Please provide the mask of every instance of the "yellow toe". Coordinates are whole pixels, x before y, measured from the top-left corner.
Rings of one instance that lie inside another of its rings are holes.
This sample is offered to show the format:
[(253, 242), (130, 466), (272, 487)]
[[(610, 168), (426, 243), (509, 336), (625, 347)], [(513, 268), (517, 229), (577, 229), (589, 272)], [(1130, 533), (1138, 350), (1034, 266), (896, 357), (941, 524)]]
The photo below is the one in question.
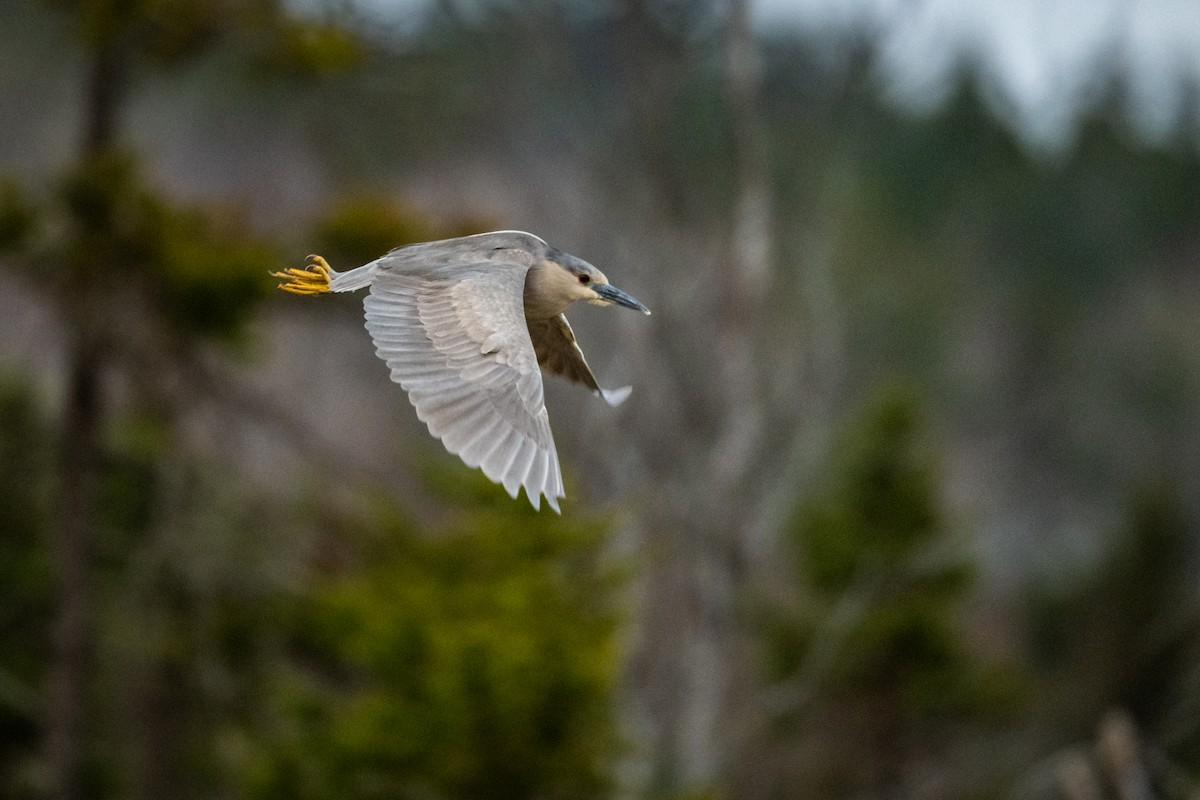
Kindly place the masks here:
[(329, 292), (332, 269), (320, 255), (309, 255), (309, 260), (313, 262), (305, 269), (291, 268), (269, 274), (281, 280), (277, 288), (290, 293), (301, 295), (314, 295)]

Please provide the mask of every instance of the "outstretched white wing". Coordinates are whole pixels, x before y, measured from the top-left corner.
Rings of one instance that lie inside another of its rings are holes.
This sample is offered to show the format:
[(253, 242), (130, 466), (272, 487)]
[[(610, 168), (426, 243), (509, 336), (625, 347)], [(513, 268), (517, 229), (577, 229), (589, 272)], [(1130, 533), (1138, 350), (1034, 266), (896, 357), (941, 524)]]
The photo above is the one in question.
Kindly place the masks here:
[(469, 466), (478, 468), (515, 498), (522, 485), (535, 508), (539, 508), (542, 494), (557, 513), (558, 499), (564, 496), (561, 474), (544, 401), (541, 375), (524, 317), (523, 294), (527, 265), (496, 262), (444, 264), (421, 271), (390, 269), (385, 259), (371, 265), (370, 295), (364, 301), (367, 328), (379, 354), (391, 370), (391, 378), (405, 389), (418, 415), (433, 435)]

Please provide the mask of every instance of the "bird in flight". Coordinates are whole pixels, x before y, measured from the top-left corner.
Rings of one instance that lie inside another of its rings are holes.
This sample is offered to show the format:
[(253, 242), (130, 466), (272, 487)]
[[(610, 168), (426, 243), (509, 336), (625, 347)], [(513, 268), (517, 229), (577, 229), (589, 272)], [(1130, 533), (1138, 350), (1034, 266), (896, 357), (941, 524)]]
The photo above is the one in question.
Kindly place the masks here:
[(362, 266), (343, 272), (334, 271), (321, 256), (311, 255), (307, 266), (272, 273), (282, 290), (303, 296), (370, 288), (364, 301), (365, 325), (394, 382), (399, 383), (431, 433), (470, 467), (478, 467), (515, 499), (521, 486), (536, 510), (542, 497), (560, 514), (558, 499), (566, 496), (544, 401), (541, 370), (584, 385), (614, 407), (629, 395), (630, 386), (608, 391), (599, 386), (563, 313), (575, 301), (621, 306), (650, 314), (645, 305), (612, 285), (600, 270), (524, 231), (499, 231), (445, 240), (404, 246)]

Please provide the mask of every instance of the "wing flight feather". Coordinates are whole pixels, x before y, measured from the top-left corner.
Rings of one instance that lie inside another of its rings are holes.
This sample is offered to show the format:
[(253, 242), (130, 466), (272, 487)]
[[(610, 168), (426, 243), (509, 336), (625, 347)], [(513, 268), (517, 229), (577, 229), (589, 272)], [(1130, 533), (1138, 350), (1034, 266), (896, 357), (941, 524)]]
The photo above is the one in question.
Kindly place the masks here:
[(584, 385), (611, 405), (615, 407), (627, 398), (631, 390), (629, 386), (610, 391), (600, 387), (586, 360), (569, 324), (564, 315), (560, 314), (550, 320), (529, 322), (528, 328), (539, 365), (546, 371)]
[(380, 261), (371, 280), (371, 293), (364, 301), (366, 324), (380, 358), (389, 365), (392, 380), (404, 387), (419, 417), (443, 444), (471, 467), (477, 467), (515, 498), (521, 486), (536, 509), (542, 496), (557, 513), (558, 499), (564, 496), (559, 465), (544, 403), (539, 360), (523, 314), (523, 288), (527, 264), (467, 263), (421, 273), (388, 269), (387, 261)]

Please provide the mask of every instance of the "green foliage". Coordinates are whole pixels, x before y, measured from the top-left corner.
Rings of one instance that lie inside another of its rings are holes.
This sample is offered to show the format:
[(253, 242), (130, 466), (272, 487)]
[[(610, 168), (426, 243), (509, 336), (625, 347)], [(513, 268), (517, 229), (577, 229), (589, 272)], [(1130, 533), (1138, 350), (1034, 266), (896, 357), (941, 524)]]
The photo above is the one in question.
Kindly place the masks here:
[(276, 24), (275, 35), (265, 38), (258, 49), (255, 60), (259, 68), (272, 75), (301, 80), (309, 80), (353, 68), (362, 61), (364, 54), (361, 40), (341, 25), (306, 19), (286, 19)]
[(143, 410), (114, 415), (104, 432), (104, 457), (96, 476), (98, 484), (91, 603), (96, 628), (89, 705), (97, 732), (88, 737), (89, 797), (170, 797), (182, 800), (228, 796), (234, 779), (223, 748), (233, 732), (259, 709), (269, 665), (280, 649), (279, 619), (290, 607), (296, 587), (306, 574), (306, 529), (293, 512), (231, 477), (229, 465), (209, 460), (183, 447), (177, 429), (159, 414)]
[(954, 555), (937, 498), (938, 490), (933, 458), (921, 433), (918, 402), (910, 392), (890, 388), (877, 395), (858, 424), (839, 441), (825, 482), (795, 513), (786, 532), (796, 547), (797, 604), (766, 613), (760, 628), (769, 679), (799, 692), (807, 700), (785, 712), (782, 722), (802, 722), (795, 736), (819, 729), (826, 758), (822, 764), (799, 769), (786, 780), (828, 793), (880, 790), (896, 780), (895, 770), (916, 751), (937, 748), (937, 726), (989, 720), (1012, 712), (1021, 682), (1010, 670), (986, 663), (971, 651), (958, 618), (975, 573), (968, 562)]
[[(81, 41), (89, 50), (101, 50), (114, 46), (127, 47), (150, 62), (162, 66), (175, 66), (196, 58), (210, 50), (220, 38), (238, 35), (251, 37), (268, 46), (291, 49), (291, 42), (309, 29), (329, 29), (319, 40), (308, 37), (307, 57), (315, 63), (323, 58), (339, 65), (345, 64), (349, 38), (345, 33), (336, 34), (333, 26), (316, 26), (292, 20), (285, 12), (285, 4), (274, 0), (138, 0), (45, 0), (49, 6), (58, 8), (71, 16)], [(333, 56), (316, 57), (311, 51), (318, 46), (332, 49)]]
[(861, 428), (845, 439), (838, 451), (839, 464), (834, 468), (837, 477), (821, 498), (801, 508), (792, 521), (803, 559), (802, 569), (814, 587), (828, 593), (848, 590), (861, 571), (886, 568), (939, 535), (935, 477), (917, 439), (917, 405), (911, 397), (898, 393), (884, 396), (869, 413)]
[(71, 15), (77, 27), (79, 37), (88, 48), (99, 49), (119, 41), (133, 43), (145, 54), (162, 63), (175, 63), (202, 51), (217, 36), (236, 4), (227, 0), (214, 0), (199, 4), (191, 0), (47, 0), (48, 4), (61, 9)]
[(0, 538), (3, 542), (3, 556), (0, 560), (0, 669), (0, 794), (10, 798), (23, 796), (19, 789), (27, 763), (38, 747), (40, 713), (39, 690), (42, 685), (50, 646), (52, 579), (50, 552), (45, 543), (50, 527), (50, 467), (53, 437), (29, 390), (7, 377), (0, 381), (0, 486), (4, 486), (4, 500), (0, 504)]
[(1185, 767), (1200, 770), (1200, 700), (1195, 693), (1195, 666), (1200, 647), (1200, 594), (1195, 579), (1198, 556), (1195, 518), (1170, 481), (1162, 481), (1132, 496), (1122, 528), (1111, 549), (1096, 570), (1042, 581), (1031, 598), (1032, 650), (1042, 669), (1055, 677), (1057, 686), (1067, 687), (1048, 700), (1046, 709), (1056, 723), (1084, 727), (1110, 708), (1125, 708)]
[(280, 262), (273, 248), (228, 225), (219, 225), (197, 212), (177, 212), (170, 215), (161, 253), (161, 271), (153, 274), (153, 290), (158, 293), (165, 315), (173, 324), (199, 335), (226, 336), (238, 333), (271, 287), (263, 276)]
[(923, 449), (918, 433), (918, 406), (910, 393), (892, 390), (883, 393), (866, 413), (864, 420), (842, 443), (826, 489), (797, 511), (790, 528), (800, 554), (799, 573), (821, 606), (829, 608), (847, 594), (864, 593), (866, 608), (849, 632), (826, 677), (838, 694), (896, 695), (911, 713), (925, 714), (956, 695), (947, 689), (962, 675), (970, 660), (953, 623), (954, 606), (969, 588), (972, 572), (966, 563), (947, 561), (938, 552), (944, 532), (937, 504), (936, 481), (929, 456)]
[(61, 213), (68, 225), (59, 250), (48, 255), (49, 266), (66, 270), (65, 281), (76, 286), (90, 286), (100, 283), (105, 271), (113, 268), (124, 272), (145, 270), (153, 259), (163, 233), (162, 215), (164, 210), (158, 201), (141, 187), (132, 158), (127, 154), (113, 152), (83, 161), (63, 179), (59, 193)]
[(871, 121), (851, 140), (870, 189), (861, 196), (892, 229), (887, 236), (918, 243), (927, 259), (948, 246), (951, 260), (964, 251), (987, 254), (980, 265), (1038, 309), (1046, 305), (1061, 315), (1064, 304), (1093, 298), (1158, 257), (1194, 225), (1194, 210), (1200, 202), (1200, 162), (1192, 151), (1133, 147), (1112, 107), (1103, 105), (1083, 124), (1076, 149), (1058, 163), (1039, 163), (1022, 152), (1020, 139), (997, 123), (975, 82), (965, 80), (938, 114), (919, 119), (905, 118), (892, 111), (863, 117)]
[(35, 223), (35, 213), (25, 198), (15, 181), (0, 181), (0, 252), (20, 249), (24, 246)]
[(322, 253), (334, 264), (359, 265), (375, 259), (394, 248), (406, 244), (448, 238), (491, 230), (487, 221), (467, 218), (444, 224), (439, 223), (417, 208), (378, 195), (358, 194), (349, 196), (336, 203), (317, 224), (316, 237)]
[(316, 234), (318, 245), (332, 263), (363, 264), (400, 245), (432, 239), (431, 232), (434, 226), (425, 214), (413, 208), (402, 207), (391, 201), (377, 196), (358, 195), (347, 198), (333, 205), (317, 225)]
[(48, 269), (59, 267), (62, 290), (76, 300), (96, 293), (145, 293), (164, 332), (221, 338), (236, 335), (271, 287), (265, 273), (279, 262), (271, 249), (234, 225), (220, 222), (198, 210), (175, 208), (143, 185), (130, 157), (112, 152), (85, 162), (65, 179), (60, 195), (68, 232), (56, 250), (42, 255)]
[(337, 798), (452, 797), (456, 798), (604, 797), (614, 740), (611, 699), (615, 662), (611, 579), (597, 562), (603, 526), (594, 521), (567, 522), (505, 501), (508, 505), (465, 511), (452, 528), (427, 538), (386, 517), (370, 524), (383, 549), (362, 572), (331, 577), (301, 606), (291, 624), (298, 661), (278, 684), (275, 731), (247, 766), (247, 784), (254, 797)]

